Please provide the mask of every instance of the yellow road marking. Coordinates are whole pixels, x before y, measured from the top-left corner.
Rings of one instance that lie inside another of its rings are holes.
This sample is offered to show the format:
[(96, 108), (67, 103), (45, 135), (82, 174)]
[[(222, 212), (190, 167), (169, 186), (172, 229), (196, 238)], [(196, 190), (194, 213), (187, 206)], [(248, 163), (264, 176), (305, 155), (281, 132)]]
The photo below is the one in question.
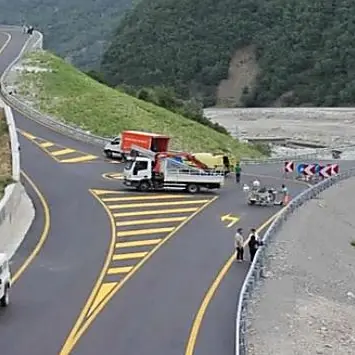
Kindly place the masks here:
[(126, 193), (124, 191), (112, 190), (107, 190), (95, 189), (90, 190), (95, 194), (97, 195), (112, 194), (122, 194)]
[[(27, 132), (18, 129), (18, 132), (22, 134), (25, 137), (29, 139), (46, 153), (52, 157), (56, 161), (59, 163), (76, 163), (85, 162), (93, 160), (98, 159), (98, 156), (90, 154), (74, 149), (65, 147), (59, 144), (54, 143), (46, 140), (40, 137), (37, 137)], [(75, 153), (81, 156), (79, 156), (60, 160), (56, 157), (59, 157), (63, 155), (72, 154), (70, 153)], [(51, 151), (46, 148), (54, 147), (58, 150)], [(39, 139), (42, 142), (38, 142)]]
[(232, 227), (235, 223), (239, 222), (240, 218), (237, 216), (231, 216), (230, 214), (226, 214), (226, 215), (221, 216), (221, 220), (222, 222), (227, 221), (231, 222), (225, 227), (229, 228)]
[(115, 247), (118, 248), (126, 248), (144, 246), (149, 246), (158, 244), (163, 240), (161, 239), (148, 239), (150, 240), (145, 240), (126, 242), (120, 242), (116, 243)]
[(0, 54), (5, 50), (12, 38), (11, 34), (6, 32), (1, 32), (7, 36), (7, 39), (4, 44), (0, 49)]
[[(98, 295), (103, 284), (103, 280), (108, 269), (114, 251), (116, 235), (115, 230), (115, 223), (113, 218), (105, 204), (95, 195), (94, 190), (88, 190), (93, 196), (102, 206), (105, 210), (110, 219), (111, 229), (111, 240), (104, 264), (102, 268), (98, 278), (88, 299), (84, 307), (72, 329), (65, 342), (59, 354), (60, 355), (70, 355), (71, 351), (79, 339), (78, 334), (80, 330), (80, 326), (84, 327), (87, 323), (87, 320), (85, 323), (85, 318), (88, 314), (92, 305), (94, 304), (95, 300)], [(117, 285), (112, 289), (116, 289)], [(90, 325), (88, 324), (85, 329)]]
[(34, 183), (29, 177), (28, 175), (21, 171), (22, 175), (32, 187), (39, 199), (43, 209), (44, 213), (44, 224), (42, 232), (39, 240), (32, 252), (27, 258), (21, 266), (14, 275), (12, 279), (13, 285), (21, 276), (30, 264), (35, 258), (38, 254), (46, 241), (49, 233), (50, 225), (50, 217), (49, 206), (45, 198)]
[(103, 198), (102, 200), (105, 202), (127, 201), (146, 200), (151, 200), (166, 199), (185, 198), (189, 198), (189, 196), (187, 195), (176, 195), (170, 194), (172, 195), (148, 195), (150, 196), (144, 195), (135, 196), (119, 197)]
[(116, 218), (119, 217), (142, 216), (160, 214), (161, 214), (184, 213), (197, 211), (199, 207), (194, 207), (190, 208), (173, 209), (155, 210), (149, 210), (133, 212), (114, 213), (112, 216)]
[(108, 207), (110, 209), (119, 209), (132, 208), (147, 207), (168, 206), (174, 205), (193, 204), (202, 204), (207, 202), (210, 201), (206, 199), (204, 200), (183, 201), (159, 202), (153, 203), (147, 203), (141, 204), (143, 203), (133, 204), (109, 205)]
[(134, 253), (118, 254), (117, 254), (113, 256), (113, 261), (122, 260), (137, 259), (142, 258), (148, 254), (148, 252), (138, 252)]
[(174, 230), (176, 228), (174, 227), (167, 227), (165, 228), (159, 228), (149, 229), (135, 230), (123, 231), (117, 232), (117, 237), (135, 236), (153, 234), (170, 232)]
[(44, 143), (39, 143), (40, 146), (44, 148), (50, 147), (55, 145), (53, 144), (55, 143), (47, 142), (42, 142)]
[(103, 283), (100, 288), (94, 301), (89, 310), (88, 314), (90, 314), (101, 302), (107, 295), (108, 293), (112, 291), (112, 290), (117, 284), (117, 282), (111, 282), (107, 283)]
[(102, 177), (109, 180), (122, 180), (124, 177), (122, 173), (115, 173), (111, 172), (113, 173), (106, 173), (102, 174)]
[(168, 241), (184, 226), (198, 214), (219, 198), (216, 196), (201, 206), (184, 221), (171, 232), (158, 244), (142, 259), (133, 267), (131, 271), (124, 276), (120, 282), (118, 282), (106, 296), (89, 315), (88, 312), (93, 304), (102, 284), (104, 277), (106, 274), (113, 255), (115, 246), (116, 244), (120, 245), (122, 243), (115, 243), (116, 237), (114, 218), (112, 214), (105, 204), (90, 190), (94, 196), (103, 206), (110, 219), (112, 232), (111, 242), (104, 265), (91, 294), (66, 340), (59, 354), (60, 355), (70, 355), (74, 347), (81, 337), (86, 331), (98, 315), (110, 300), (133, 276), (154, 254), (158, 250)]
[(172, 222), (180, 222), (186, 219), (188, 217), (186, 216), (182, 217), (177, 217), (165, 218), (145, 219), (134, 220), (118, 222), (116, 224), (117, 227), (124, 226), (138, 225), (147, 224), (154, 224)]
[(92, 155), (86, 155), (84, 156), (72, 158), (61, 160), (62, 163), (75, 163), (87, 161), (96, 159), (99, 157)]
[(48, 152), (52, 155), (56, 157), (58, 156), (65, 155), (70, 153), (77, 152), (73, 149), (69, 148), (66, 148), (52, 152)]
[(36, 138), (36, 137), (27, 132), (26, 132), (19, 130), (20, 133), (27, 138), (31, 140), (37, 139)]
[(108, 269), (107, 274), (111, 275), (114, 274), (119, 274), (126, 273), (130, 272), (133, 268), (133, 266), (127, 266), (123, 267), (119, 267), (113, 268)]
[[(222, 268), (208, 290), (202, 302), (194, 320), (190, 333), (185, 352), (185, 355), (194, 355), (196, 341), (200, 330), (203, 319), (207, 309), (217, 290), (221, 283), (233, 264), (235, 260), (235, 253), (233, 253)], [(258, 233), (268, 226), (285, 208), (283, 208), (271, 217), (258, 228)], [(248, 242), (248, 239), (245, 243), (245, 246)]]

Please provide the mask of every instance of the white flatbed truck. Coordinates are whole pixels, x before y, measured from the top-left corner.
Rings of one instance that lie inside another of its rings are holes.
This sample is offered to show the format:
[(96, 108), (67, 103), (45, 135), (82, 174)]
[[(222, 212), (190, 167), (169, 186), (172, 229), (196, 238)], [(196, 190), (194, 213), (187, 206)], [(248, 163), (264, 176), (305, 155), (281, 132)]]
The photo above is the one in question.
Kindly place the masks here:
[[(154, 152), (147, 152), (146, 156), (138, 156), (127, 161), (124, 170), (124, 185), (135, 188), (140, 191), (171, 189), (182, 189), (187, 191), (192, 194), (197, 193), (203, 188), (208, 189), (218, 189), (224, 186), (224, 173), (207, 172), (201, 169), (189, 166), (169, 157), (158, 158)], [(156, 164), (160, 164), (158, 170)]]

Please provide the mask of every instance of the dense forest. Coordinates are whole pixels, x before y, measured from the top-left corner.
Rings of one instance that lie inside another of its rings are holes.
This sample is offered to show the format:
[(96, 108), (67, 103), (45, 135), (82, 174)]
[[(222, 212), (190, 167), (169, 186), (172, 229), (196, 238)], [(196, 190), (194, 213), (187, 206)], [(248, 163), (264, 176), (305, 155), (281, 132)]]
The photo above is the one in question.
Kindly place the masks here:
[(82, 68), (94, 68), (98, 66), (107, 42), (110, 38), (112, 33), (124, 11), (130, 8), (135, 0), (35, 0), (0, 0), (0, 23), (5, 24), (16, 25), (31, 24), (40, 30), (45, 36), (45, 47), (65, 58), (69, 61)]
[(102, 63), (102, 72), (107, 81), (114, 86), (123, 84), (138, 87), (162, 86), (171, 87), (183, 98), (193, 97), (203, 100), (205, 106), (214, 105), (216, 98), (216, 89), (221, 80), (227, 78), (229, 65), (236, 50), (253, 44), (259, 70), (254, 87), (243, 87), (243, 102), (245, 106), (266, 106), (278, 104), (286, 106), (308, 105), (313, 106), (342, 106), (351, 105), (355, 103), (355, 3), (349, 0), (222, 0), (142, 0), (120, 23), (115, 32), (111, 43), (104, 55)]

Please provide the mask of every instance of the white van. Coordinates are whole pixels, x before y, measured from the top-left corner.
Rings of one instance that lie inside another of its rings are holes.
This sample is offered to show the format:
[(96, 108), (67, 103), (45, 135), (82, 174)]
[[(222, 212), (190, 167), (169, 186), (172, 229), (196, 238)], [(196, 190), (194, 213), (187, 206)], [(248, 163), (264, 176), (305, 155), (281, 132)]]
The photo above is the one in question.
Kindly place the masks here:
[(118, 136), (111, 141), (106, 144), (104, 148), (104, 153), (106, 156), (106, 157), (111, 159), (116, 157), (120, 159), (122, 158), (122, 153), (120, 149), (121, 138), (122, 137)]
[(2, 307), (6, 307), (9, 305), (10, 299), (9, 295), (11, 284), (11, 275), (9, 266), (9, 262), (5, 254), (0, 253), (0, 306)]

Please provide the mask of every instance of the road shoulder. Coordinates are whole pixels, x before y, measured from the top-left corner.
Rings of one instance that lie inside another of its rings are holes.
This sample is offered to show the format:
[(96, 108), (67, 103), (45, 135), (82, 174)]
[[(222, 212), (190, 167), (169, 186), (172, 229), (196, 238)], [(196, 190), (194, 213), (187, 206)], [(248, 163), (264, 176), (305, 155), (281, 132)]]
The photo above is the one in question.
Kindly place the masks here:
[(266, 273), (267, 278), (256, 291), (256, 296), (251, 304), (248, 322), (248, 334), (249, 354), (282, 355), (289, 355), (297, 353), (308, 354), (312, 353), (345, 355), (352, 353), (355, 346), (355, 314), (354, 310), (355, 294), (355, 281), (354, 277), (355, 261), (355, 249), (349, 244), (354, 237), (353, 214), (354, 205), (352, 194), (348, 192), (355, 189), (355, 179), (351, 178), (338, 184), (322, 193), (318, 198), (310, 201), (289, 218), (269, 249), (269, 263)]
[(13, 277), (13, 282), (16, 282), (35, 257), (44, 243), (49, 230), (50, 221), (48, 205), (44, 197), (32, 180), (24, 173), (22, 173), (22, 183), (28, 195), (28, 198), (31, 202), (31, 208), (35, 210), (35, 217), (21, 241), (16, 251), (11, 260), (11, 266)]

